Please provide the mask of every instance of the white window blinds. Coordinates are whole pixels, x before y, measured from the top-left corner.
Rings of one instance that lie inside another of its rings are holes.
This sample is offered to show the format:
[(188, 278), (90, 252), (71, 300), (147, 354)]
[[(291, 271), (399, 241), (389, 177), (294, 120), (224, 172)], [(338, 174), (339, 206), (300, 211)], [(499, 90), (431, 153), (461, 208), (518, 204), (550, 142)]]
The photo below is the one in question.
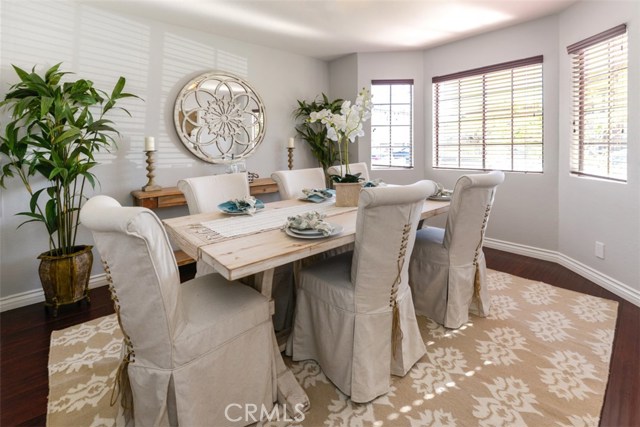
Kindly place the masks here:
[(627, 176), (627, 44), (626, 25), (623, 24), (567, 47), (568, 53), (572, 55), (572, 73), (573, 93), (572, 106), (573, 122), (570, 165), (570, 169), (573, 174), (590, 176), (626, 182)]
[(484, 170), (493, 169), (512, 171), (543, 172), (543, 123), (542, 56), (538, 56), (433, 78), (434, 120), (434, 147), (433, 166), (437, 168), (451, 168)]

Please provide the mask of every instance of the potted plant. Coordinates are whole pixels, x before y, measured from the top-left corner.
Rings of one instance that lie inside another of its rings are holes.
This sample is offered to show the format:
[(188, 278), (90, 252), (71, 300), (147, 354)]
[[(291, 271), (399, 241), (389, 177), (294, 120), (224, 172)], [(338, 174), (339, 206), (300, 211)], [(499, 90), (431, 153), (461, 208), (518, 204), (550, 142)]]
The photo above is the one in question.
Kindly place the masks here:
[(308, 121), (312, 123), (319, 122), (325, 125), (328, 139), (336, 142), (341, 174), (331, 176), (336, 192), (336, 206), (357, 206), (361, 183), (360, 174), (351, 174), (349, 168), (349, 157), (348, 144), (355, 142), (357, 137), (364, 135), (363, 123), (370, 118), (372, 105), (370, 92), (364, 87), (359, 93), (354, 104), (347, 100), (342, 102), (339, 112), (328, 109), (324, 109), (310, 113)]
[[(312, 113), (324, 110), (328, 110), (334, 113), (338, 113), (344, 100), (338, 99), (333, 101), (329, 101), (328, 97), (323, 93), (320, 100), (317, 99), (311, 102), (302, 101), (298, 100), (298, 107), (294, 112), (294, 117), (300, 121), (296, 128), (297, 133), (309, 146), (313, 155), (317, 160), (319, 164), (325, 171), (337, 162), (338, 158), (338, 148), (336, 142), (327, 137), (327, 128), (321, 123), (309, 120)], [(329, 177), (327, 177), (327, 188), (330, 184)]]
[(13, 65), (20, 82), (11, 86), (0, 106), (9, 110), (11, 119), (0, 136), (0, 152), (3, 167), (0, 171), (0, 186), (5, 187), (5, 179), (18, 176), (30, 198), (28, 210), (17, 214), (27, 218), (19, 227), (29, 222), (41, 222), (48, 234), (49, 250), (39, 255), (40, 262), (39, 273), (45, 295), (45, 307), (53, 307), (54, 317), (60, 305), (74, 303), (88, 298), (88, 285), (92, 264), (91, 246), (76, 244), (80, 208), (85, 198), (84, 194), (89, 186), (94, 187), (97, 180), (91, 169), (97, 164), (93, 154), (102, 150), (108, 151), (117, 144), (114, 138), (119, 132), (112, 127), (113, 122), (105, 118), (120, 99), (136, 96), (124, 92), (125, 79), (120, 76), (110, 95), (93, 87), (93, 82), (83, 79), (61, 82), (66, 72), (60, 71), (58, 63), (41, 75), (37, 74), (34, 69), (29, 73)]

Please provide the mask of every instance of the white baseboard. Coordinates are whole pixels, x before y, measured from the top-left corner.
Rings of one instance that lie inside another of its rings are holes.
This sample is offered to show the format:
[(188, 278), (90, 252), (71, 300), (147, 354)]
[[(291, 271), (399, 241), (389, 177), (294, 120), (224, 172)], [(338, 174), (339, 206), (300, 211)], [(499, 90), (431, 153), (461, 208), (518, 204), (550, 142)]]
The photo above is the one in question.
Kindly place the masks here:
[[(16, 308), (45, 301), (44, 293), (42, 289), (39, 289), (20, 293), (1, 298), (0, 301), (0, 312), (2, 312)], [(91, 289), (106, 285), (107, 285), (106, 274), (103, 273), (92, 276), (89, 281), (89, 288)]]
[(633, 289), (627, 285), (596, 270), (559, 252), (542, 249), (520, 244), (485, 238), (483, 246), (508, 252), (557, 263), (602, 287), (637, 306), (640, 307), (640, 290)]

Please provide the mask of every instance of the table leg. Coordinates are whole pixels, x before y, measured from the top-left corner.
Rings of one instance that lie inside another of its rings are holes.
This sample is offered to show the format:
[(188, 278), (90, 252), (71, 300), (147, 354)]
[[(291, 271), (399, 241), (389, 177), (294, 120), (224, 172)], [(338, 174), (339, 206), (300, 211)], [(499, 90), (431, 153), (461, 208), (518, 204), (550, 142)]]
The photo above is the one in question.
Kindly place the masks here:
[(272, 268), (267, 270), (260, 273), (256, 274), (255, 283), (256, 289), (271, 300), (272, 294), (273, 280), (274, 276), (275, 268)]
[(272, 338), (273, 342), (275, 369), (276, 367), (277, 391), (277, 402), (285, 406), (286, 411), (292, 416), (298, 415), (302, 412), (307, 412), (310, 407), (310, 402), (306, 393), (297, 381), (294, 375), (285, 364), (279, 349), (275, 333), (273, 333)]
[[(273, 350), (273, 357), (276, 371), (277, 383), (277, 399), (278, 403), (283, 404), (288, 413), (292, 416), (298, 415), (301, 412), (306, 412), (310, 405), (309, 399), (304, 390), (297, 381), (294, 375), (286, 366), (282, 357), (280, 347), (274, 331), (272, 332)], [(273, 268), (257, 274), (255, 278), (255, 288), (270, 300), (272, 315), (274, 310), (274, 305), (271, 294), (272, 292), (274, 273), (275, 269)]]
[(274, 316), (275, 310), (275, 303), (272, 297), (273, 278), (275, 269), (270, 269), (263, 272), (259, 273), (255, 275), (254, 284), (255, 288), (263, 295), (269, 299), (270, 307), (270, 314)]

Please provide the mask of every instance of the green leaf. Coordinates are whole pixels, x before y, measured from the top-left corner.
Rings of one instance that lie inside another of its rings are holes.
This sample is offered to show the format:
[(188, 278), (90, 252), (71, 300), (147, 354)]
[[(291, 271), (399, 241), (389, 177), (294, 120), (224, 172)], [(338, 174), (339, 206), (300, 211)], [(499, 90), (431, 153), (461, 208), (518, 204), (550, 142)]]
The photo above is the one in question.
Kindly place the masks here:
[(51, 97), (45, 96), (47, 97), (42, 97), (41, 100), (40, 117), (43, 117), (47, 115), (54, 101), (55, 100)]
[(15, 71), (18, 76), (23, 82), (29, 79), (29, 73), (14, 65), (12, 65)]
[(38, 203), (38, 199), (40, 195), (45, 190), (44, 188), (35, 192), (32, 196), (30, 200), (30, 209), (32, 213), (36, 213)]

